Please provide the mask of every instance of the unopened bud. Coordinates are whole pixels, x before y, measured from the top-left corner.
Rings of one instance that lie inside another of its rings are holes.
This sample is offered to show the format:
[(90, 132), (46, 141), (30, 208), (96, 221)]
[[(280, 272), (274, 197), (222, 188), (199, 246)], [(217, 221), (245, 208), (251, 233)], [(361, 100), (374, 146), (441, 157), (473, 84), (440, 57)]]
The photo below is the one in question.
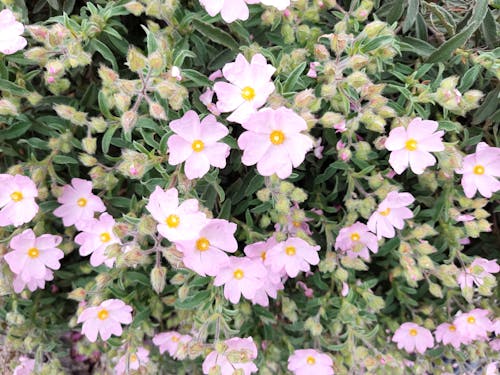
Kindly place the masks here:
[(82, 146), (85, 152), (86, 152), (91, 155), (95, 153), (96, 149), (96, 138), (88, 137), (87, 137), (82, 140)]
[(133, 47), (129, 49), (127, 56), (127, 62), (130, 70), (137, 73), (142, 72), (146, 67), (148, 63), (147, 58), (136, 48)]
[(158, 294), (160, 294), (163, 290), (166, 284), (166, 275), (167, 271), (166, 267), (157, 267), (155, 266), (152, 270), (150, 276), (151, 284), (153, 288), (154, 291)]
[(121, 124), (125, 132), (131, 132), (131, 131), (135, 125), (138, 119), (138, 115), (137, 112), (131, 110), (122, 114), (121, 119)]
[(167, 118), (166, 113), (163, 107), (158, 103), (154, 102), (150, 102), (149, 105), (149, 112), (151, 116), (155, 119), (160, 120), (166, 120)]
[(136, 1), (133, 1), (126, 4), (125, 3), (125, 8), (131, 13), (135, 16), (139, 16), (144, 12), (145, 8), (142, 4)]

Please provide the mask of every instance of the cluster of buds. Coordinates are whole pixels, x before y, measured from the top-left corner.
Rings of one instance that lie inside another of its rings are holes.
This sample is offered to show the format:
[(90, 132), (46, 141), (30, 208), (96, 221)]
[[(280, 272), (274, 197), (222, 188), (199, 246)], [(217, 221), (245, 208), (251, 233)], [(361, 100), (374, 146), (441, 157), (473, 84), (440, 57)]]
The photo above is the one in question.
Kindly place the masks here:
[(455, 114), (462, 116), (474, 109), (479, 107), (479, 102), (483, 96), (483, 92), (476, 90), (469, 90), (462, 94), (456, 87), (458, 83), (459, 77), (455, 76), (451, 76), (443, 80), (433, 96), (434, 100), (444, 108)]
[(138, 1), (130, 1), (125, 4), (125, 8), (131, 13), (136, 16), (139, 16), (144, 13), (148, 16), (166, 20), (166, 21), (175, 20), (172, 16), (178, 6), (179, 0), (140, 0)]

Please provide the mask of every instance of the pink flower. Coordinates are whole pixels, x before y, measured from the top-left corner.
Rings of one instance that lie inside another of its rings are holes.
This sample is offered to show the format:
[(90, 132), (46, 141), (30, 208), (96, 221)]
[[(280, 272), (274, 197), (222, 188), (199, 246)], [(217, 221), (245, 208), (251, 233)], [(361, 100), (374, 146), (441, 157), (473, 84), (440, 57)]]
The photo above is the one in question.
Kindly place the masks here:
[(106, 208), (100, 198), (92, 193), (92, 182), (74, 177), (71, 181), (71, 185), (64, 185), (62, 195), (58, 198), (58, 202), (63, 204), (54, 211), (55, 216), (62, 218), (64, 226), (69, 226), (74, 225), (78, 230), (82, 230), (88, 220), (93, 219), (95, 212), (104, 212)]
[(492, 350), (499, 351), (500, 351), (500, 339), (494, 339), (489, 342), (489, 346), (490, 346)]
[(177, 189), (173, 188), (164, 190), (157, 186), (149, 198), (149, 202), (146, 207), (153, 217), (159, 223), (157, 227), (159, 233), (171, 242), (196, 239), (200, 231), (205, 225), (207, 221), (206, 215), (198, 210), (198, 201), (195, 199), (189, 199), (179, 204), (178, 193)]
[(241, 295), (248, 299), (253, 299), (256, 293), (262, 286), (267, 273), (267, 270), (261, 262), (249, 258), (229, 257), (229, 263), (218, 271), (214, 281), (214, 286), (219, 286), (224, 285), (224, 295), (228, 300), (234, 304), (239, 302)]
[(492, 329), (495, 333), (496, 335), (500, 335), (500, 318), (498, 318), (493, 322), (493, 326)]
[(252, 361), (257, 358), (257, 348), (251, 336), (247, 338), (232, 338), (224, 342), (225, 346), (225, 350), (222, 352), (218, 352), (215, 350), (208, 354), (203, 363), (202, 368), (204, 374), (210, 374), (213, 369), (219, 367), (221, 375), (233, 375), (236, 370), (242, 370), (242, 374), (248, 375), (259, 370)]
[(273, 272), (278, 273), (284, 271), (291, 277), (296, 277), (300, 271), (306, 272), (310, 271), (310, 265), (317, 265), (319, 262), (319, 257), (317, 253), (320, 249), (320, 246), (310, 246), (307, 242), (300, 238), (290, 238), (285, 241), (279, 243), (268, 251), (266, 257), (265, 264), (270, 267)]
[(480, 309), (474, 309), (467, 313), (463, 313), (456, 317), (453, 324), (456, 328), (458, 332), (464, 339), (473, 340), (483, 340), (487, 339), (489, 331), (492, 331), (492, 321), (486, 316), (489, 314), (489, 310)]
[(220, 13), (223, 20), (228, 23), (234, 22), (236, 20), (247, 20), (249, 16), (249, 10), (247, 4), (255, 4), (259, 2), (259, 0), (200, 0), (200, 4), (205, 8), (208, 14), (212, 17)]
[(199, 96), (199, 99), (207, 108), (213, 115), (218, 116), (222, 113), (220, 111), (217, 107), (212, 101), (214, 95), (214, 91), (212, 89), (208, 88), (207, 88), (205, 92)]
[(471, 287), (475, 284), (480, 287), (483, 283), (483, 279), (487, 277), (492, 277), (493, 279), (492, 273), (496, 273), (500, 271), (500, 266), (496, 262), (496, 260), (488, 260), (480, 257), (476, 257), (469, 267), (468, 267), (459, 274), (457, 280), (461, 288)]
[(350, 226), (341, 229), (336, 239), (335, 246), (336, 249), (347, 253), (347, 256), (352, 258), (361, 257), (367, 261), (369, 258), (369, 249), (374, 253), (378, 253), (378, 244), (377, 237), (369, 231), (368, 227), (365, 224), (357, 222)]
[(395, 332), (392, 341), (397, 343), (398, 348), (401, 349), (403, 348), (409, 353), (416, 351), (421, 354), (425, 352), (427, 348), (432, 348), (434, 345), (434, 339), (431, 333), (428, 329), (422, 327), (414, 323), (407, 322), (402, 324)]
[(496, 191), (500, 190), (500, 183), (497, 179), (500, 175), (500, 148), (488, 146), (485, 142), (481, 142), (477, 145), (475, 153), (467, 156), (462, 160), (462, 167), (455, 172), (463, 175), (461, 182), (465, 194), (468, 198), (472, 198), (478, 190), (481, 195), (489, 199)]
[(78, 323), (83, 323), (82, 328), (82, 332), (90, 342), (95, 342), (99, 333), (102, 339), (106, 341), (113, 335), (120, 336), (122, 333), (122, 328), (121, 324), (130, 324), (132, 321), (132, 307), (126, 304), (122, 301), (118, 299), (109, 299), (104, 301), (98, 306), (86, 308), (78, 317)]
[(119, 360), (114, 370), (116, 375), (120, 375), (129, 374), (129, 370), (138, 370), (149, 362), (149, 350), (143, 347), (139, 347), (135, 353), (128, 353), (122, 356)]
[(220, 168), (226, 167), (226, 159), (229, 154), (230, 147), (224, 143), (217, 141), (226, 136), (229, 131), (225, 126), (216, 121), (215, 117), (211, 115), (206, 116), (201, 122), (198, 115), (194, 111), (190, 110), (181, 119), (170, 122), (170, 128), (176, 133), (168, 139), (169, 157), (168, 164), (175, 165), (185, 162), (185, 171), (186, 175), (189, 179), (200, 178), (206, 174), (209, 170), (211, 165)]
[(237, 228), (236, 224), (228, 222), (227, 220), (216, 219), (212, 219), (201, 230), (197, 239), (186, 241), (181, 241), (175, 242), (178, 249), (183, 252), (183, 262), (186, 267), (196, 272), (202, 276), (215, 276), (220, 268), (225, 266), (230, 262), (226, 252), (233, 253), (238, 249), (238, 244), (234, 236), (234, 234)]
[(301, 349), (299, 350), (295, 350), (288, 360), (288, 369), (295, 375), (334, 375), (333, 366), (333, 361), (328, 355), (312, 349)]
[(190, 342), (192, 339), (192, 337), (188, 335), (181, 335), (180, 333), (173, 331), (168, 331), (170, 332), (165, 332), (157, 334), (153, 337), (153, 343), (159, 347), (160, 354), (163, 354), (166, 350), (173, 358), (177, 358), (176, 353), (178, 349), (180, 344)]
[(24, 356), (19, 357), (20, 363), (14, 370), (13, 375), (30, 375), (34, 373), (35, 364), (35, 360)]
[(21, 175), (0, 174), (0, 207), (3, 207), (0, 211), (0, 226), (4, 226), (13, 225), (17, 227), (32, 220), (38, 211), (38, 206), (35, 201), (35, 197), (39, 195), (35, 183), (28, 177)]
[(114, 234), (113, 229), (116, 223), (113, 217), (107, 213), (103, 213), (98, 219), (92, 219), (88, 220), (82, 232), (75, 237), (75, 242), (80, 245), (79, 254), (85, 256), (91, 254), (90, 263), (94, 268), (104, 263), (110, 268), (113, 264), (116, 258), (108, 258), (106, 255), (106, 250), (110, 245), (117, 244), (121, 244), (120, 239)]
[(403, 127), (399, 127), (392, 129), (385, 143), (385, 147), (390, 151), (392, 151), (389, 160), (390, 164), (397, 174), (401, 174), (409, 165), (412, 171), (416, 174), (421, 174), (429, 166), (436, 164), (436, 158), (429, 152), (438, 152), (444, 150), (444, 145), (442, 141), (444, 131), (437, 131), (438, 125), (437, 121), (425, 120), (419, 118), (415, 118), (409, 123), (407, 130)]
[(377, 209), (370, 217), (367, 224), (368, 229), (372, 232), (377, 234), (378, 239), (383, 237), (388, 238), (393, 238), (395, 235), (394, 227), (400, 230), (405, 226), (404, 220), (414, 217), (412, 211), (406, 207), (414, 202), (414, 197), (409, 193), (400, 193), (392, 190), (387, 196), (379, 205)]
[(14, 53), (24, 48), (27, 44), (27, 40), (20, 35), (24, 32), (24, 27), (21, 23), (16, 21), (14, 14), (9, 9), (5, 9), (0, 12), (0, 51), (4, 54), (9, 55)]
[[(226, 64), (223, 69), (223, 75), (230, 82), (216, 82), (214, 85), (214, 91), (218, 97), (217, 108), (222, 112), (233, 112), (226, 120), (244, 124), (251, 114), (255, 112), (266, 103), (268, 97), (274, 91), (275, 87), (271, 80), (271, 78), (276, 69), (273, 66), (268, 64), (264, 56), (260, 54), (255, 54), (249, 64), (242, 54), (237, 55), (235, 62)], [(241, 0), (234, 0), (235, 3)]]
[(251, 115), (247, 121), (242, 124), (246, 131), (241, 134), (238, 140), (239, 147), (243, 150), (242, 163), (248, 166), (257, 164), (257, 171), (264, 176), (270, 176), (275, 173), (282, 179), (289, 177), (292, 172), (292, 167), (297, 167), (304, 161), (306, 153), (313, 148), (313, 140), (301, 132), (308, 129), (305, 120), (290, 109), (281, 107), (276, 110), (267, 108)]
[(442, 323), (437, 327), (435, 331), (436, 341), (441, 342), (445, 345), (450, 344), (459, 350), (461, 344), (467, 344), (470, 340), (467, 339), (460, 335), (455, 325), (447, 323)]
[(317, 78), (317, 76), (316, 67), (320, 65), (320, 63), (318, 62), (311, 62), (309, 65), (309, 70), (306, 75), (308, 77), (313, 78)]
[(47, 268), (54, 270), (60, 269), (60, 264), (59, 260), (64, 257), (64, 253), (56, 247), (62, 242), (62, 237), (46, 234), (36, 237), (32, 229), (28, 229), (12, 238), (9, 245), (14, 250), (4, 255), (4, 259), (8, 264), (12, 272), (21, 277), (23, 282), (28, 283), (33, 279), (43, 279), (46, 275)]
[(22, 292), (26, 286), (32, 292), (38, 288), (43, 289), (45, 288), (45, 282), (53, 280), (53, 272), (47, 268), (45, 274), (42, 278), (32, 278), (28, 281), (24, 281), (20, 275), (16, 275), (13, 280), (13, 287), (15, 292), (18, 293)]

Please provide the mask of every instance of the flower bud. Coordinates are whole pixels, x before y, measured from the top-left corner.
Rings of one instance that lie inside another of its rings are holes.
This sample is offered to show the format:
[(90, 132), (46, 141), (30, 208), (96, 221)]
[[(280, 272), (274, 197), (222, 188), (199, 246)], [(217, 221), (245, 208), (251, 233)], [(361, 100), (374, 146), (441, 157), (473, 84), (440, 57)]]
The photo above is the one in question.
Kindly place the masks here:
[(159, 267), (155, 266), (152, 270), (150, 276), (151, 284), (153, 288), (154, 291), (158, 294), (160, 294), (163, 290), (166, 284), (166, 275), (167, 271), (166, 267)]
[(328, 60), (330, 57), (329, 51), (327, 49), (323, 44), (315, 44), (314, 47), (314, 52), (315, 60), (322, 61)]
[(258, 199), (262, 202), (268, 202), (271, 196), (271, 192), (270, 189), (266, 188), (257, 191), (256, 195)]
[(125, 3), (125, 8), (131, 13), (135, 16), (139, 16), (144, 12), (145, 8), (141, 3), (136, 1), (133, 1), (126, 4)]
[(136, 73), (142, 72), (146, 67), (148, 63), (147, 59), (137, 48), (133, 47), (129, 49), (127, 56), (127, 62), (130, 70)]
[(154, 52), (148, 56), (148, 61), (150, 68), (158, 72), (163, 70), (165, 66), (165, 62), (163, 56), (159, 51)]
[(82, 146), (85, 152), (86, 152), (91, 155), (95, 153), (96, 149), (96, 138), (88, 137), (87, 137), (82, 140)]
[(166, 120), (167, 118), (166, 113), (163, 107), (158, 103), (154, 102), (150, 102), (149, 105), (149, 112), (151, 116), (155, 119), (160, 120)]
[(0, 115), (7, 116), (14, 116), (18, 114), (18, 110), (16, 106), (10, 100), (6, 99), (0, 99)]
[(131, 131), (135, 125), (138, 119), (138, 115), (137, 112), (131, 110), (122, 114), (121, 119), (121, 124), (125, 132), (131, 132)]
[(77, 288), (68, 293), (68, 298), (72, 300), (74, 300), (80, 302), (85, 300), (87, 293), (85, 289), (83, 288)]
[(101, 133), (103, 133), (107, 128), (107, 124), (105, 120), (101, 117), (92, 117), (89, 125), (91, 129), (92, 132)]

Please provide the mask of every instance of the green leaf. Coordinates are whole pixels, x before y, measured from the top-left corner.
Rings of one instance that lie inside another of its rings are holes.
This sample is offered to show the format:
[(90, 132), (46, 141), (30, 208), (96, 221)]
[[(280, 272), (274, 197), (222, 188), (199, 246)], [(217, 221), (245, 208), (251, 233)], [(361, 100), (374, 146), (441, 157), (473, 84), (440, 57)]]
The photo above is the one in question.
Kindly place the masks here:
[(239, 45), (232, 36), (219, 28), (213, 26), (207, 23), (201, 21), (197, 19), (193, 19), (192, 23), (195, 29), (208, 38), (212, 41), (233, 50), (239, 50)]
[(118, 65), (114, 55), (112, 51), (102, 42), (96, 39), (94, 39), (90, 42), (90, 46), (93, 51), (96, 51), (100, 53), (107, 61), (111, 63), (113, 70), (118, 71)]
[(1, 79), (0, 80), (0, 89), (1, 91), (5, 91), (17, 96), (24, 96), (29, 95), (30, 92), (24, 88), (14, 83), (7, 80)]
[(0, 133), (0, 139), (4, 139), (5, 140), (18, 138), (27, 132), (30, 128), (32, 124), (31, 122), (18, 122), (8, 127), (7, 130), (2, 130)]
[(391, 44), (395, 38), (391, 35), (382, 35), (369, 40), (369, 42), (362, 47), (361, 50), (362, 52), (366, 53), (381, 47), (382, 46), (387, 44)]
[(487, 13), (481, 26), (481, 31), (489, 48), (494, 49), (498, 44), (497, 22), (496, 22), (494, 17), (490, 9), (488, 8)]
[(416, 20), (419, 13), (418, 11), (420, 6), (420, 1), (418, 0), (408, 0), (408, 6), (405, 19), (403, 23), (403, 32), (406, 33), (412, 27)]
[(182, 72), (183, 77), (186, 78), (192, 82), (190, 84), (189, 82), (184, 86), (189, 87), (209, 87), (213, 84), (212, 83), (206, 76), (199, 72), (191, 69), (183, 69)]
[(106, 131), (102, 139), (102, 150), (104, 154), (108, 154), (112, 138), (114, 134), (118, 127), (118, 125), (110, 127), (106, 130)]
[(196, 308), (200, 306), (200, 305), (209, 301), (211, 296), (211, 291), (209, 290), (205, 290), (199, 292), (193, 296), (190, 296), (183, 300), (182, 301), (178, 300), (175, 302), (175, 306), (180, 309), (187, 310), (191, 310)]
[(400, 49), (401, 51), (412, 52), (422, 57), (426, 57), (432, 55), (436, 50), (436, 48), (430, 44), (422, 40), (412, 37), (402, 37), (399, 42)]
[(125, 274), (125, 279), (133, 285), (137, 283), (148, 287), (151, 287), (149, 277), (142, 273), (133, 271), (130, 271)]
[(65, 155), (55, 155), (53, 159), (53, 163), (58, 164), (74, 164), (78, 165), (80, 163), (75, 158)]
[(460, 84), (458, 88), (459, 92), (464, 92), (468, 90), (475, 82), (478, 76), (478, 75), (482, 68), (480, 65), (475, 65), (471, 68), (462, 76)]
[(402, 15), (404, 11), (404, 8), (405, 2), (401, 0), (396, 0), (392, 2), (392, 5), (389, 12), (387, 16), (387, 21), (390, 25), (398, 20), (399, 20)]
[(283, 93), (292, 92), (295, 87), (298, 80), (302, 74), (308, 63), (304, 62), (303, 62), (293, 70), (283, 84)]

